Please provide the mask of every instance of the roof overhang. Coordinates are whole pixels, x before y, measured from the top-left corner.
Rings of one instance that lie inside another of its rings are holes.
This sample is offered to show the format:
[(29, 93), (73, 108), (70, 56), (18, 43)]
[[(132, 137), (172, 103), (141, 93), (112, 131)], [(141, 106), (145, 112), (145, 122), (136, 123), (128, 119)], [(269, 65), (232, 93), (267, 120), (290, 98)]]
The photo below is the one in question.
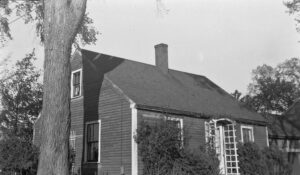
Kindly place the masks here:
[(217, 116), (215, 115), (201, 113), (197, 113), (186, 111), (171, 109), (167, 107), (159, 107), (146, 105), (140, 104), (136, 104), (136, 108), (140, 110), (143, 110), (155, 112), (161, 112), (176, 115), (181, 115), (194, 118), (210, 119), (214, 119), (225, 118), (231, 119), (238, 122), (239, 123), (250, 124), (262, 126), (266, 126), (267, 124), (267, 122), (266, 121), (262, 121), (243, 119), (230, 116), (222, 115)]

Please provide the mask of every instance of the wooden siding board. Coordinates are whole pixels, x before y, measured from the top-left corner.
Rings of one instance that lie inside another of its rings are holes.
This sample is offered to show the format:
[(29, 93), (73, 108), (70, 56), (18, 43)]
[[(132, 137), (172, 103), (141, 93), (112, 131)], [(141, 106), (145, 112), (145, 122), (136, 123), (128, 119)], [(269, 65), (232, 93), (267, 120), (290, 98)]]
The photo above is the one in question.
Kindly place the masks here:
[[(100, 85), (97, 83), (93, 83), (87, 82), (85, 85), (85, 92), (89, 91), (85, 95), (85, 122), (90, 121), (101, 120), (101, 157), (100, 170), (98, 167), (98, 174), (103, 173), (109, 175), (120, 175), (121, 165), (124, 165), (125, 174), (131, 174), (131, 111), (129, 102), (119, 93), (103, 78), (100, 86), (100, 93), (95, 92), (98, 88), (93, 86)], [(93, 168), (95, 172), (97, 164), (93, 165), (88, 166)], [(89, 72), (85, 72), (86, 77), (90, 75)], [(98, 100), (93, 99), (98, 95)], [(84, 163), (83, 167), (86, 169), (86, 165)], [(86, 172), (82, 173), (85, 174)]]
[(267, 142), (266, 127), (262, 126), (254, 126), (253, 128), (254, 136), (254, 140), (257, 145), (261, 148), (263, 148), (267, 146)]

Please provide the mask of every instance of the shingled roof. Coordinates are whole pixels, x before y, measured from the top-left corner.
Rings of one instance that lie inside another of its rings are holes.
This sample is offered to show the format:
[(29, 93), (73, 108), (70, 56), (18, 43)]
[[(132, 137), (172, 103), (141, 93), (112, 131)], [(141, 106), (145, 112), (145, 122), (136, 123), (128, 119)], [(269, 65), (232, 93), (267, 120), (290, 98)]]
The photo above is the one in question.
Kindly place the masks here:
[(264, 123), (264, 118), (255, 112), (251, 111), (243, 106), (229, 94), (210, 80), (204, 76), (169, 69), (166, 73), (160, 70), (155, 66), (108, 55), (93, 52), (86, 50), (81, 50), (83, 61), (89, 62), (88, 64), (105, 74), (105, 77), (121, 89), (124, 93), (127, 96), (139, 106), (146, 106), (151, 108), (175, 110), (184, 113), (193, 113), (216, 117), (226, 117), (248, 121), (254, 121)]

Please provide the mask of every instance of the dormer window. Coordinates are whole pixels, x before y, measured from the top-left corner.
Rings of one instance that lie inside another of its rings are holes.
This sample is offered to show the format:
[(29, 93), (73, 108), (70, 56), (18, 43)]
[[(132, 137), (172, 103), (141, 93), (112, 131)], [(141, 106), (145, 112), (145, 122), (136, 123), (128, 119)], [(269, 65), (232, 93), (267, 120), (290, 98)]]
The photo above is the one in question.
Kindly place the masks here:
[(82, 71), (80, 68), (79, 70), (73, 71), (71, 75), (71, 98), (73, 98), (81, 96), (81, 89), (82, 85), (81, 87), (82, 77)]

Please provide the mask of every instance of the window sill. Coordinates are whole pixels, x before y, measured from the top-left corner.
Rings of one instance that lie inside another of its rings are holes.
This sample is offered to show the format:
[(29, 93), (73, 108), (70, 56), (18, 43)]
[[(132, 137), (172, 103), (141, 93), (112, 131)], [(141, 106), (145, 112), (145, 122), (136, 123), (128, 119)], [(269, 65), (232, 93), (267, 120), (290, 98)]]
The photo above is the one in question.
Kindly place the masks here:
[(75, 100), (73, 101), (78, 100), (83, 98), (83, 97), (81, 94), (80, 96), (72, 97), (71, 96), (71, 101), (72, 101)]
[(84, 164), (101, 164), (101, 162), (84, 162)]

